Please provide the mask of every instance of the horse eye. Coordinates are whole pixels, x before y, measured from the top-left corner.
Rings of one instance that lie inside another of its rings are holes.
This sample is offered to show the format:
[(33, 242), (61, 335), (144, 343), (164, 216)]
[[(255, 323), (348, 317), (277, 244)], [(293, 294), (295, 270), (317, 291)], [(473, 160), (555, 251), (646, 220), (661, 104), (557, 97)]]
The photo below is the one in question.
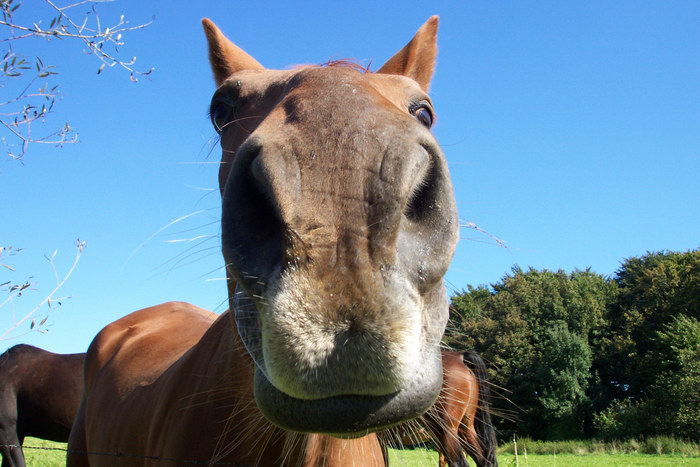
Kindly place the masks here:
[(210, 111), (210, 116), (213, 124), (217, 132), (221, 133), (229, 118), (231, 113), (231, 107), (221, 102), (220, 102), (213, 105)]
[(411, 108), (411, 112), (418, 121), (423, 124), (426, 128), (431, 129), (433, 122), (433, 116), (431, 111), (427, 106), (421, 105), (416, 107), (412, 109)]

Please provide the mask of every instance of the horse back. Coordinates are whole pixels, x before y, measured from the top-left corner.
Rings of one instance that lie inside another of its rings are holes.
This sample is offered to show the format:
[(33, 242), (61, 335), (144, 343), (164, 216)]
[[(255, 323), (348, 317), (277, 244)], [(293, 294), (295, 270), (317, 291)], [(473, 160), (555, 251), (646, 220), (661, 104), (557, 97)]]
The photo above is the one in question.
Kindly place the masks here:
[(197, 342), (218, 316), (213, 313), (190, 304), (178, 302), (170, 302), (136, 311), (106, 326), (94, 339), (87, 352), (85, 367), (85, 388), (88, 393), (92, 392), (96, 374), (100, 373), (99, 381), (101, 385), (110, 385), (123, 395), (135, 387), (150, 384)]
[[(173, 400), (179, 398), (177, 377), (184, 372), (176, 371), (182, 356), (199, 341), (217, 318), (216, 314), (186, 303), (170, 302), (134, 312), (106, 326), (93, 340), (86, 354), (83, 397), (69, 443), (69, 450), (109, 453), (98, 460), (100, 465), (123, 465), (124, 458), (109, 456), (114, 453), (147, 454), (149, 440), (155, 436), (153, 427), (168, 429), (167, 420), (153, 423)], [(82, 454), (68, 455), (68, 465), (89, 465), (87, 458)], [(103, 423), (106, 416), (112, 422)], [(138, 463), (145, 463), (142, 457)]]

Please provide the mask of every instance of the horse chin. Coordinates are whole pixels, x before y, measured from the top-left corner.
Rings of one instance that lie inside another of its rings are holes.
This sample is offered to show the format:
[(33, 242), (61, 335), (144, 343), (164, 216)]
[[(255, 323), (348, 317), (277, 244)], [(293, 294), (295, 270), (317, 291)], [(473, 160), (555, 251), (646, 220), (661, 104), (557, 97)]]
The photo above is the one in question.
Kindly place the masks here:
[(442, 385), (442, 368), (439, 348), (436, 347), (435, 352), (424, 356), (423, 369), (406, 387), (395, 393), (380, 396), (342, 395), (317, 399), (299, 399), (282, 392), (271, 383), (260, 369), (256, 367), (254, 389), (257, 406), (267, 419), (283, 429), (303, 433), (320, 433), (342, 438), (354, 438), (385, 429), (423, 414), (435, 403)]

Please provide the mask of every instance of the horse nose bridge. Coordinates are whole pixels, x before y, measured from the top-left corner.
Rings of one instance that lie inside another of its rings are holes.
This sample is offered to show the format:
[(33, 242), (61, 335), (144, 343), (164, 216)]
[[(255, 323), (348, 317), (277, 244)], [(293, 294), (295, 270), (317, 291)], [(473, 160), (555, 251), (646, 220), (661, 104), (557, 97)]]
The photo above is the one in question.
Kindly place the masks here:
[[(245, 202), (253, 207), (246, 207), (253, 221), (250, 228), (259, 230), (250, 234), (272, 239), (267, 243), (269, 256), (267, 272), (281, 271), (291, 264), (315, 262), (324, 267), (339, 267), (356, 276), (367, 270), (376, 270), (384, 264), (394, 265), (397, 260), (397, 243), (402, 225), (402, 218), (409, 198), (430, 164), (430, 157), (420, 141), (420, 132), (415, 131), (414, 122), (401, 118), (385, 118), (368, 125), (366, 120), (353, 121), (343, 110), (341, 126), (312, 120), (317, 117), (309, 108), (295, 109), (295, 119), (289, 119), (290, 108), (296, 100), (290, 99), (277, 106), (249, 137), (236, 154), (234, 162), (248, 178), (242, 183), (249, 187)], [(382, 116), (389, 111), (381, 109)]]

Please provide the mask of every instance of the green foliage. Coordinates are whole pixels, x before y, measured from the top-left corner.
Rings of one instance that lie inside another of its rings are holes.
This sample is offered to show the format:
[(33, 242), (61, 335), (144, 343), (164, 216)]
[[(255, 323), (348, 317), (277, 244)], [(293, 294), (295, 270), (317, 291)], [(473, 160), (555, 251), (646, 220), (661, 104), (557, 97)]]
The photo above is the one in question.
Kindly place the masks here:
[(700, 257), (700, 250), (682, 253), (660, 252), (625, 260), (613, 278), (607, 278), (584, 269), (571, 272), (513, 268), (512, 273), (490, 286), (469, 287), (452, 298), (451, 323), (445, 336), (445, 344), (458, 349), (475, 349), (493, 366), (492, 380), (500, 397), (493, 403), (496, 414), (514, 414), (515, 423), (496, 416), (496, 424), (502, 436), (509, 438), (513, 432), (539, 439), (566, 439), (597, 435), (607, 438), (621, 438), (669, 435), (696, 440), (700, 438)]
[(601, 363), (598, 367), (604, 380), (609, 381), (615, 397), (622, 399), (626, 397), (640, 398), (645, 396), (650, 381), (654, 380), (659, 362), (659, 355), (665, 353), (665, 344), (657, 339), (657, 331), (679, 314), (700, 319), (700, 250), (683, 253), (665, 252), (649, 253), (643, 257), (627, 259), (618, 271), (616, 281), (619, 287), (619, 296), (614, 306), (609, 310), (610, 335), (601, 354)]
[(602, 415), (609, 416), (612, 423), (605, 424), (599, 416), (597, 423), (610, 429), (600, 431), (605, 436), (615, 436), (615, 423), (635, 427), (636, 434), (646, 436), (669, 435), (700, 439), (700, 331), (700, 249), (683, 253), (666, 252), (650, 253), (641, 258), (632, 258), (625, 261), (617, 274), (619, 297), (609, 313), (610, 330), (609, 337), (601, 350), (597, 367), (613, 398), (621, 402)]
[(452, 298), (452, 327), (447, 331), (445, 343), (456, 348), (472, 348), (478, 350), (498, 370), (493, 375), (493, 381), (499, 387), (507, 389), (509, 402), (504, 399), (497, 399), (494, 405), (497, 412), (512, 411), (514, 403), (518, 408), (517, 417), (522, 421), (516, 426), (501, 421), (498, 428), (506, 435), (514, 431), (539, 438), (580, 436), (583, 432), (588, 383), (593, 354), (591, 348), (597, 344), (603, 334), (607, 304), (616, 297), (616, 285), (588, 270), (573, 273), (530, 270), (526, 272), (517, 267), (490, 290), (484, 287), (472, 288)]
[(545, 330), (545, 337), (540, 359), (537, 365), (538, 379), (542, 385), (541, 395), (539, 400), (543, 407), (545, 419), (551, 422), (555, 422), (565, 417), (573, 415), (575, 408), (586, 396), (587, 381), (591, 364), (591, 351), (585, 339), (578, 335), (571, 332), (565, 322), (557, 321)]
[(657, 334), (658, 360), (660, 371), (650, 389), (651, 398), (658, 407), (655, 419), (662, 432), (669, 433), (688, 438), (697, 438), (700, 431), (700, 321), (692, 317), (683, 314), (673, 317)]
[(650, 424), (649, 405), (642, 402), (635, 402), (628, 400), (623, 401), (616, 401), (611, 405), (593, 416), (593, 423), (599, 436), (609, 440), (634, 438), (648, 433)]

